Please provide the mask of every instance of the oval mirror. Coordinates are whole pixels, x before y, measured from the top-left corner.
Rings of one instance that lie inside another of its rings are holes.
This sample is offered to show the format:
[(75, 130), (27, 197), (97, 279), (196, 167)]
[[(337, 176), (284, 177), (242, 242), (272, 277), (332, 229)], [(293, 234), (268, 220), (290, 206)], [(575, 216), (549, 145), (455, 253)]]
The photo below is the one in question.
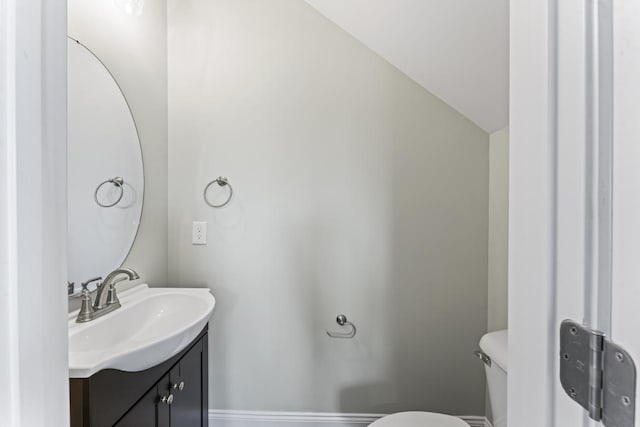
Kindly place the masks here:
[(75, 291), (79, 292), (81, 283), (98, 276), (104, 277), (124, 262), (135, 240), (142, 212), (144, 184), (142, 152), (137, 130), (131, 111), (120, 87), (103, 63), (87, 47), (68, 37), (68, 281), (75, 283)]

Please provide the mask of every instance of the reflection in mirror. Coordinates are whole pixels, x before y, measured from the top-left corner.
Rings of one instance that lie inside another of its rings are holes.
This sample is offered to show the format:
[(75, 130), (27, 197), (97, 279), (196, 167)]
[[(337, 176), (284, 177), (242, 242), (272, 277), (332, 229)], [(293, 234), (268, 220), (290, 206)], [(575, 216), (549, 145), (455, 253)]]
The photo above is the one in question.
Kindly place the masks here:
[(68, 38), (68, 251), (68, 280), (75, 283), (75, 291), (79, 292), (81, 283), (97, 276), (105, 276), (124, 262), (135, 240), (142, 212), (144, 183), (142, 152), (136, 127), (131, 111), (119, 86), (104, 64), (87, 48), (76, 40)]

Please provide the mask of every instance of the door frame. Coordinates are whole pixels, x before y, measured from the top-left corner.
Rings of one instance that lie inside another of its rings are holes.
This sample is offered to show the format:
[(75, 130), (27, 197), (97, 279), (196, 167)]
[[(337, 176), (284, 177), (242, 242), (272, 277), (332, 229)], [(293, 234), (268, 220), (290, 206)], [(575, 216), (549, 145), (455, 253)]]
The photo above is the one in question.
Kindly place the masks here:
[(5, 384), (0, 389), (0, 411), (5, 425), (29, 427), (49, 425), (64, 426), (69, 424), (68, 369), (68, 321), (66, 286), (66, 18), (66, 0), (0, 0), (0, 324), (0, 341), (3, 349), (0, 353), (0, 374)]
[(582, 409), (565, 395), (559, 384), (559, 329), (561, 321), (568, 318), (604, 332), (614, 341), (622, 345), (638, 362), (640, 355), (640, 338), (637, 333), (640, 294), (637, 290), (637, 267), (640, 256), (640, 227), (634, 226), (640, 216), (640, 157), (638, 106), (640, 95), (640, 32), (636, 26), (640, 16), (640, 5), (612, 0), (588, 0), (581, 2), (511, 0), (510, 21), (510, 198), (509, 215), (509, 421), (519, 426), (595, 426)]
[(509, 289), (509, 326), (508, 417), (511, 424), (525, 427), (554, 426), (554, 376), (556, 361), (556, 347), (551, 337), (555, 337), (557, 323), (555, 302), (556, 276), (556, 261), (557, 149), (556, 133), (557, 119), (555, 98), (557, 83), (555, 70), (556, 64), (555, 10), (553, 1), (510, 0), (510, 60), (509, 245), (508, 277)]

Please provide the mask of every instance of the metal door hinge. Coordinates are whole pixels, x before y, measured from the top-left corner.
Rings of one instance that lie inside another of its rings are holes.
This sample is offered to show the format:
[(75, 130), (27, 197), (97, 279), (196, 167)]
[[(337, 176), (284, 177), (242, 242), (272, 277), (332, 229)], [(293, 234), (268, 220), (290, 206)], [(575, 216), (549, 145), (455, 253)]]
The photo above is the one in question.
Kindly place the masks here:
[(564, 320), (560, 329), (560, 378), (563, 390), (575, 401), (588, 411), (590, 418), (601, 422), (607, 427), (635, 427), (636, 381), (636, 369), (634, 361), (626, 351), (606, 338), (605, 334), (587, 328), (573, 321)]

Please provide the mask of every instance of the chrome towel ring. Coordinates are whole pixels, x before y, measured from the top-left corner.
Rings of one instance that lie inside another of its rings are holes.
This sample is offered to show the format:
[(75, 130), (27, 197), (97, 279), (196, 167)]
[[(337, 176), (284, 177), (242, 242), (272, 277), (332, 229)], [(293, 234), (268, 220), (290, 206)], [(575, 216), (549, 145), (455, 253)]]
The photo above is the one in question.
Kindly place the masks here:
[[(219, 177), (208, 183), (203, 192), (204, 199), (207, 205), (214, 208), (220, 208), (226, 206), (231, 200), (233, 196), (233, 189), (227, 178), (223, 176), (219, 176)], [(216, 205), (212, 203), (208, 200), (207, 193), (211, 185), (215, 184), (214, 183), (221, 187), (228, 186), (229, 190), (229, 195), (225, 202), (220, 204)]]
[[(119, 203), (122, 199), (124, 194), (124, 179), (121, 177), (116, 177), (106, 180), (98, 185), (94, 193), (94, 199), (97, 204), (101, 207), (105, 208), (109, 208), (113, 207)], [(104, 204), (99, 201), (98, 197), (98, 193), (101, 187), (107, 183), (111, 183), (119, 189), (119, 195), (116, 201), (110, 204)]]
[(354, 324), (348, 321), (347, 317), (343, 314), (337, 315), (336, 321), (338, 325), (343, 326), (347, 325), (351, 327), (351, 331), (345, 333), (339, 332), (332, 332), (326, 331), (328, 336), (334, 338), (339, 338), (348, 339), (353, 338), (356, 334), (357, 330)]

